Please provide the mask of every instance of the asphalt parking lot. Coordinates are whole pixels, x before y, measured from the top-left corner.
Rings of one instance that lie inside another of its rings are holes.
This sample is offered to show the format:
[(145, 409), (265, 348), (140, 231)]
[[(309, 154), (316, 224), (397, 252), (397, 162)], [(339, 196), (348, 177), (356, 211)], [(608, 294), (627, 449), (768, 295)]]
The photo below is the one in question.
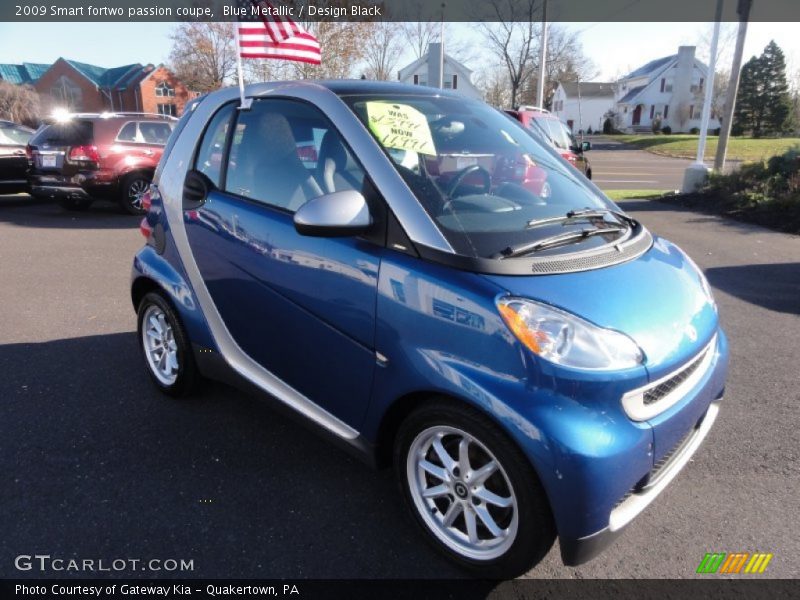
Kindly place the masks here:
[[(190, 577), (337, 578), (408, 578), (457, 577), (461, 574), (433, 552), (404, 516), (391, 472), (374, 472), (248, 396), (219, 384), (208, 384), (198, 398), (179, 401), (162, 398), (150, 384), (137, 351), (128, 285), (131, 256), (142, 243), (137, 220), (99, 202), (87, 213), (65, 213), (57, 206), (17, 196), (0, 198), (0, 515), (0, 577), (15, 577), (14, 558), (20, 554), (47, 554), (69, 558), (166, 558), (194, 560)], [(731, 345), (731, 372), (721, 417), (691, 464), (604, 555), (579, 568), (562, 567), (556, 548), (529, 577), (691, 578), (705, 552), (770, 552), (775, 555), (764, 577), (799, 577), (800, 542), (796, 534), (800, 441), (797, 355), (800, 336), (800, 238), (660, 205), (633, 201), (624, 206), (653, 230), (679, 244), (704, 268), (714, 289)]]
[[(623, 144), (611, 137), (591, 137), (592, 149), (587, 155), (592, 167), (594, 181), (601, 189), (608, 190), (650, 189), (668, 191), (681, 189), (685, 170), (694, 161), (658, 155), (638, 149), (632, 146)], [(735, 163), (729, 161), (725, 168), (731, 168)]]

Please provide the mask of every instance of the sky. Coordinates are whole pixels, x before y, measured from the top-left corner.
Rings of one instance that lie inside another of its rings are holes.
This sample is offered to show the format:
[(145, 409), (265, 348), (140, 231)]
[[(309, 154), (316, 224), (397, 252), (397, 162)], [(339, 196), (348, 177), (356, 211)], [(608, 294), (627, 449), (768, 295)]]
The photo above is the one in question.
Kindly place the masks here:
[[(175, 23), (0, 23), (0, 63), (38, 62), (53, 63), (60, 56), (105, 67), (112, 67), (136, 62), (158, 64), (167, 61), (171, 44), (169, 35)], [(593, 62), (597, 70), (596, 81), (610, 81), (653, 59), (676, 53), (678, 45), (695, 45), (711, 27), (709, 23), (564, 23), (560, 25), (578, 33), (585, 53)], [(759, 54), (770, 40), (774, 39), (786, 54), (791, 75), (800, 69), (800, 37), (797, 23), (750, 23), (745, 46), (745, 60), (754, 54)], [(473, 24), (458, 23), (451, 26), (451, 37), (480, 43), (480, 39)], [(722, 61), (730, 64), (733, 40), (728, 45), (729, 51)], [(735, 24), (725, 24), (726, 32), (735, 35)], [(479, 70), (483, 64), (467, 64), (474, 70)], [(412, 60), (409, 52), (400, 66)]]

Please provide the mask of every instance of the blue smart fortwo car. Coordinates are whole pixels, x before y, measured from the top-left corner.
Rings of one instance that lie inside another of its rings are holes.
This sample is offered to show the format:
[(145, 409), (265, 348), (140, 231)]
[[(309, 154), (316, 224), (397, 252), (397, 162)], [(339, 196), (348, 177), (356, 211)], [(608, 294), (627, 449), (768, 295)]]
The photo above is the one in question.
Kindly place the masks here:
[(624, 213), (583, 175), (499, 111), (451, 92), (396, 84), (340, 81), (332, 82), (281, 82), (248, 86), (243, 108), (236, 89), (225, 89), (191, 101), (172, 135), (154, 177), (142, 230), (148, 241), (133, 260), (132, 291), (144, 361), (155, 384), (168, 395), (189, 395), (201, 375), (255, 390), (376, 465), (394, 465), (406, 504), (429, 541), (451, 559), (483, 576), (508, 577), (524, 573), (544, 557), (558, 535), (563, 562), (574, 566), (595, 556), (668, 485), (694, 454), (716, 420), (725, 384), (728, 351), (708, 282), (689, 256)]

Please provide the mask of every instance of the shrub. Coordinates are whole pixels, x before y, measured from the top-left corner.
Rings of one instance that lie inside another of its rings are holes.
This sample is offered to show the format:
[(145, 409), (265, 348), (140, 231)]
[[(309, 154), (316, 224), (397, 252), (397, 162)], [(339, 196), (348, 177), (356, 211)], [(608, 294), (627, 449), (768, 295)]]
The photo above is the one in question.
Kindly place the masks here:
[(689, 131), (690, 134), (695, 135), (699, 134), (700, 131), (698, 127), (691, 127)]
[(721, 127), (720, 129), (719, 127), (712, 130), (711, 129), (711, 134), (715, 136), (719, 136), (721, 131)]
[(592, 135), (593, 133), (592, 127), (590, 125), (586, 132), (588, 136), (589, 135)]
[(672, 131), (671, 127), (667, 125), (661, 128), (661, 133), (666, 134), (664, 135), (669, 135), (673, 132)]
[(611, 118), (606, 118), (603, 124), (603, 126), (602, 130), (604, 134), (610, 134), (614, 133), (614, 127), (613, 122)]

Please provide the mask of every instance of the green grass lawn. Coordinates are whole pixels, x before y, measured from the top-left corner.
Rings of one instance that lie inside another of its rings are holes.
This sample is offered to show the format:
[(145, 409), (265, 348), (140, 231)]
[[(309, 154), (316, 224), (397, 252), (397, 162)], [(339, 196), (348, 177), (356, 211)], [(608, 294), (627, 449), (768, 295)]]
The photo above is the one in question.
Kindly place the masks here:
[(637, 189), (629, 190), (603, 190), (606, 195), (613, 201), (619, 201), (631, 199), (652, 199), (661, 197), (670, 190), (646, 189)]
[[(680, 134), (668, 135), (658, 134), (656, 135), (616, 135), (609, 138), (628, 143), (652, 153), (667, 156), (692, 159), (696, 158), (698, 135)], [(728, 145), (727, 160), (758, 161), (778, 154), (782, 154), (793, 147), (800, 147), (800, 138), (763, 138), (757, 139), (742, 137), (731, 137)], [(718, 138), (714, 136), (708, 136), (705, 154), (707, 160), (713, 160), (716, 152)]]

